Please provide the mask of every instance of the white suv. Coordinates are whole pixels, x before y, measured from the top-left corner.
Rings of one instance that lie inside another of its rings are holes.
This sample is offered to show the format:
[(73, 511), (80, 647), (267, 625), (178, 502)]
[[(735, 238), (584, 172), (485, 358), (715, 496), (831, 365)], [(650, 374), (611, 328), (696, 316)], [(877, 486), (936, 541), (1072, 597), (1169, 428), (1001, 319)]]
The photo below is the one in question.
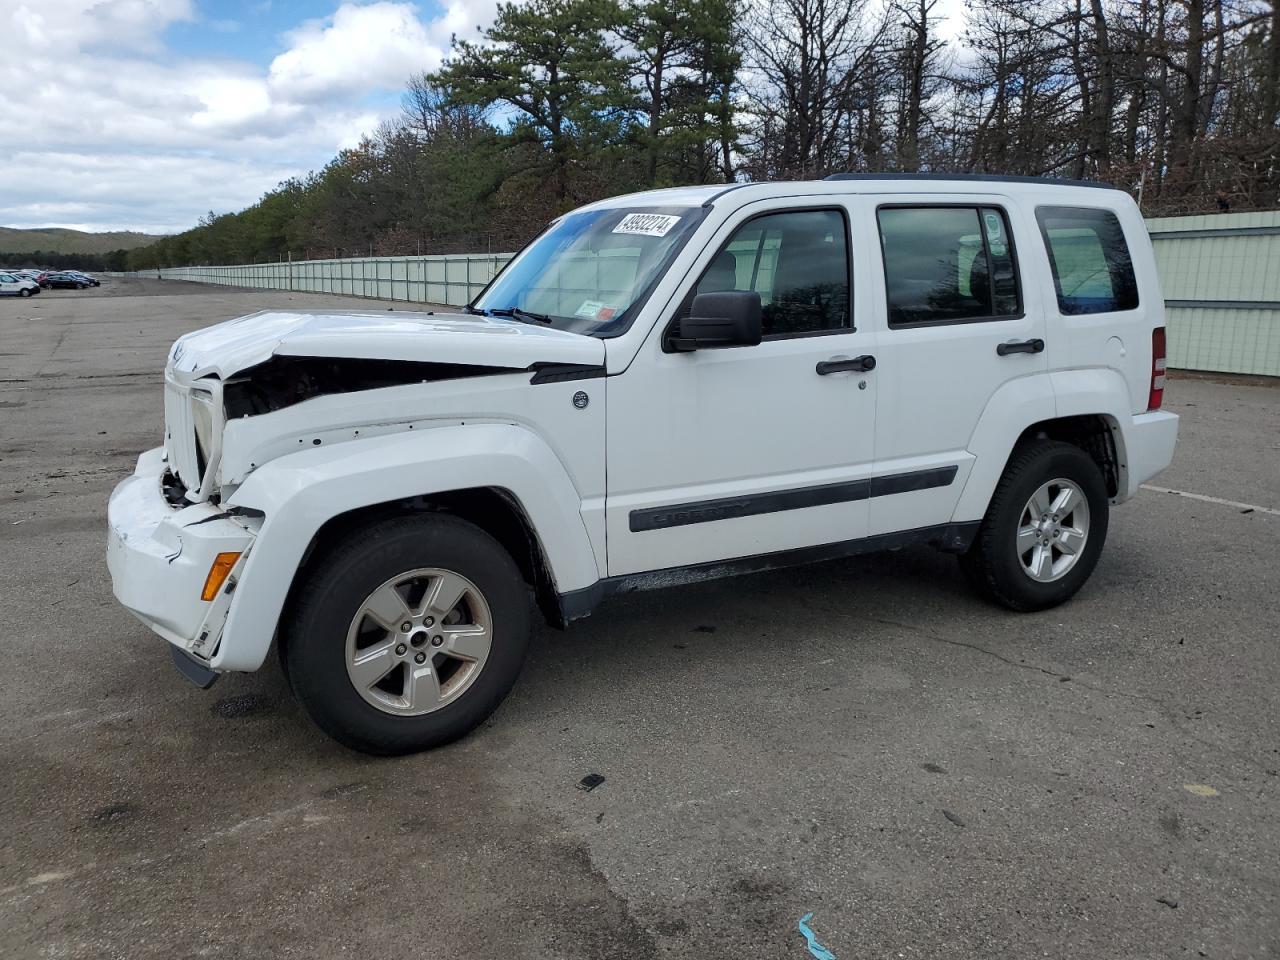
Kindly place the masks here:
[(108, 559), (118, 600), (169, 642), (182, 672), (205, 687), (221, 672), (258, 670), (275, 639), (293, 690), (318, 724), (339, 741), (366, 752), (401, 753), (444, 743), (476, 727), (514, 684), (528, 645), (533, 604), (557, 627), (586, 615), (610, 593), (921, 543), (957, 554), (966, 577), (989, 598), (1013, 610), (1038, 610), (1068, 600), (1088, 578), (1104, 545), (1110, 510), (1171, 461), (1178, 418), (1159, 409), (1164, 381), (1164, 312), (1150, 244), (1139, 211), (1126, 193), (1100, 186), (1027, 179), (860, 175), (806, 182), (679, 188), (618, 197), (565, 214), (531, 242), (462, 313), (259, 313), (187, 335), (175, 343), (165, 373), (165, 445), (145, 454), (110, 499)]
[(15, 296), (28, 297), (41, 293), (41, 286), (24, 273), (12, 273), (0, 271), (0, 296)]

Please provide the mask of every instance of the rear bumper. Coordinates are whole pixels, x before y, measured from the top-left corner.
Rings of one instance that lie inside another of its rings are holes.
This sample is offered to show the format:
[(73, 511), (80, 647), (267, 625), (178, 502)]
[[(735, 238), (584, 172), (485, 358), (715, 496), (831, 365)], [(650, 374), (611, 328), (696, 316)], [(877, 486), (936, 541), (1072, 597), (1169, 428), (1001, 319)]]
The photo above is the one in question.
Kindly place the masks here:
[(1124, 493), (1124, 500), (1135, 495), (1141, 484), (1149, 480), (1168, 467), (1172, 459), (1176, 444), (1179, 418), (1175, 414), (1163, 411), (1153, 411), (1132, 417), (1131, 422), (1123, 432), (1125, 473), (1126, 481)]
[[(116, 599), (148, 627), (198, 663), (206, 664), (219, 647), (235, 585), (254, 541), (254, 532), (243, 522), (226, 514), (209, 502), (176, 509), (165, 500), (160, 486), (165, 467), (162, 448), (143, 453), (132, 476), (118, 484), (108, 504), (107, 562)], [(225, 552), (241, 553), (219, 594), (210, 602), (200, 599), (204, 584), (216, 555)]]

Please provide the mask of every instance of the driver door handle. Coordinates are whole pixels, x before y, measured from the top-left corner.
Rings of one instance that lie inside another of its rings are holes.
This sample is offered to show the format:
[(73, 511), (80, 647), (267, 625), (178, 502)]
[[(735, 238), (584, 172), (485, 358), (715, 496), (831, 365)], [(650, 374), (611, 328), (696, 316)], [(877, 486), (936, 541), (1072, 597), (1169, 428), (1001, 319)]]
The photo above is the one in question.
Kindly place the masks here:
[(1010, 341), (997, 344), (996, 351), (999, 356), (1005, 356), (1016, 353), (1024, 353), (1033, 354), (1042, 352), (1046, 346), (1043, 339), (1036, 338), (1024, 341)]
[(868, 372), (875, 369), (876, 363), (875, 357), (870, 355), (863, 355), (853, 358), (835, 357), (825, 361), (818, 362), (815, 369), (818, 375), (827, 375), (832, 373), (852, 371), (857, 372)]

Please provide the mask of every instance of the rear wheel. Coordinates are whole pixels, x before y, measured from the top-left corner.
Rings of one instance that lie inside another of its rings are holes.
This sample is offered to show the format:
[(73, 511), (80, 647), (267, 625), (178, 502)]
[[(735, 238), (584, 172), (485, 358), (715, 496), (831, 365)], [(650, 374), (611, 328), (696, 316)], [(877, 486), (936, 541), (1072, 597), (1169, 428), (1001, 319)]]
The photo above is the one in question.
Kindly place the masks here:
[(290, 684), (306, 710), (323, 730), (349, 747), (373, 754), (401, 754), (437, 746), (461, 737), (483, 722), (509, 693), (523, 663), (531, 628), (529, 591), (514, 561), (494, 539), (476, 526), (458, 518), (438, 514), (383, 522), (363, 530), (312, 568), (285, 631), (283, 654)]
[(86, 288), (87, 284), (81, 283), (77, 283), (76, 285), (76, 289), (81, 290), (87, 289)]
[(1108, 502), (1104, 479), (1096, 463), (1080, 448), (1062, 442), (1038, 441), (1016, 450), (993, 496), (974, 544), (959, 560), (969, 582), (989, 598), (1015, 611), (1029, 611), (1050, 608), (1071, 598), (1088, 579), (1102, 551), (1108, 527)]

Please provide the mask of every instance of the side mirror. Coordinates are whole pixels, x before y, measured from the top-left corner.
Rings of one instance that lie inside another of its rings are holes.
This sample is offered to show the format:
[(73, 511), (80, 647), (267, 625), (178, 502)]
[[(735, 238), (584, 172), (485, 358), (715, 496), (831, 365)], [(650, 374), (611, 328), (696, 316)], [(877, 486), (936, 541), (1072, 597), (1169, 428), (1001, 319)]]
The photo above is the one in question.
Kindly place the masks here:
[(758, 345), (762, 339), (762, 309), (760, 295), (755, 292), (728, 291), (700, 294), (693, 299), (690, 315), (679, 322), (677, 334), (669, 339), (670, 349), (679, 352), (686, 352), (704, 348), (716, 348)]

